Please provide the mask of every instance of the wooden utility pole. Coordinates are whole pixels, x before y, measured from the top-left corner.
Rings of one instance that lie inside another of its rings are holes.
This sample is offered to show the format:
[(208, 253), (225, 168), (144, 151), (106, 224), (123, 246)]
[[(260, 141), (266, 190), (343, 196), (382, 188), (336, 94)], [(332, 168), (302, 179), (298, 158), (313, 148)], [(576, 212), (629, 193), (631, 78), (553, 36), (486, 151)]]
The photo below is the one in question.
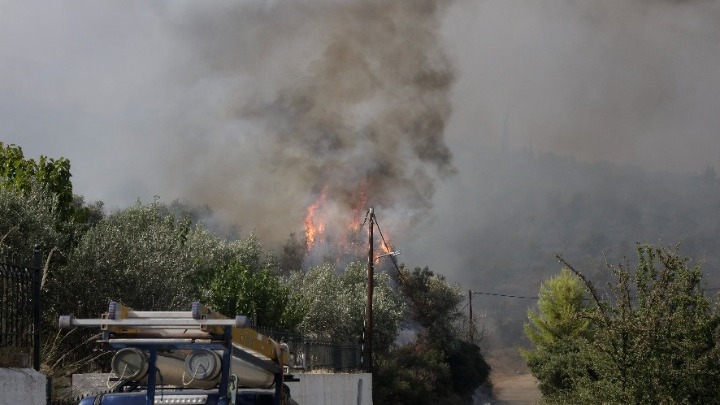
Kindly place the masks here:
[(469, 333), (469, 342), (474, 345), (474, 334), (473, 315), (472, 310), (473, 312), (472, 303), (472, 290), (468, 290), (468, 297), (469, 317), (468, 321)]
[(366, 372), (372, 373), (373, 366), (372, 363), (372, 344), (373, 340), (372, 335), (372, 317), (374, 281), (374, 261), (373, 244), (374, 212), (373, 208), (371, 206), (368, 213), (369, 225), (369, 246), (368, 257), (367, 280), (367, 293), (366, 314), (365, 331), (364, 352), (365, 368)]

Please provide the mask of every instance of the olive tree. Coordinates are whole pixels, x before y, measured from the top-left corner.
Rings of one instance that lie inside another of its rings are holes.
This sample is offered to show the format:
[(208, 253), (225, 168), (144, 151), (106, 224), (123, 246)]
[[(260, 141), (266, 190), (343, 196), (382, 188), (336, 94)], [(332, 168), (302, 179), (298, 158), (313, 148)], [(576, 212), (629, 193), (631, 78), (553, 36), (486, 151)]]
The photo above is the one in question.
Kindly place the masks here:
[[(188, 310), (192, 302), (201, 299), (216, 269), (232, 258), (232, 251), (228, 244), (212, 235), (202, 226), (172, 215), (162, 203), (156, 201), (150, 204), (139, 203), (126, 209), (115, 212), (102, 219), (82, 237), (68, 259), (66, 264), (48, 275), (46, 286), (45, 312), (53, 321), (49, 326), (56, 325), (58, 315), (70, 314), (82, 318), (97, 317), (107, 310), (109, 301), (113, 300), (140, 310)], [(93, 345), (89, 343), (89, 331), (75, 331), (68, 336), (57, 335), (61, 341), (49, 348), (46, 361), (52, 363), (50, 367), (64, 369), (88, 366), (87, 360), (93, 358)]]
[(191, 301), (201, 299), (203, 290), (208, 287), (216, 269), (231, 259), (233, 252), (229, 245), (211, 234), (201, 225), (173, 216), (161, 202), (156, 201), (150, 204), (139, 204), (111, 214), (87, 232), (74, 251), (67, 265), (52, 277), (50, 287), (54, 297), (53, 308), (56, 312), (72, 313), (78, 316), (96, 316), (105, 311), (110, 300), (116, 300), (130, 306), (145, 310), (168, 310), (189, 308)]
[(0, 259), (5, 262), (20, 265), (27, 266), (31, 264), (34, 246), (39, 245), (44, 252), (57, 248), (63, 244), (64, 237), (58, 230), (59, 215), (55, 196), (40, 187), (34, 187), (27, 192), (23, 192), (10, 188), (0, 188)]
[[(305, 273), (295, 272), (291, 278), (291, 283), (297, 287), (293, 293), (299, 295), (299, 303), (307, 310), (300, 326), (301, 332), (314, 333), (329, 337), (338, 342), (360, 342), (364, 329), (365, 311), (367, 299), (367, 274), (365, 265), (353, 261), (339, 274), (331, 263), (311, 268)], [(373, 313), (373, 347), (376, 352), (387, 351), (397, 336), (404, 307), (400, 298), (391, 288), (389, 274), (377, 271), (374, 275)]]

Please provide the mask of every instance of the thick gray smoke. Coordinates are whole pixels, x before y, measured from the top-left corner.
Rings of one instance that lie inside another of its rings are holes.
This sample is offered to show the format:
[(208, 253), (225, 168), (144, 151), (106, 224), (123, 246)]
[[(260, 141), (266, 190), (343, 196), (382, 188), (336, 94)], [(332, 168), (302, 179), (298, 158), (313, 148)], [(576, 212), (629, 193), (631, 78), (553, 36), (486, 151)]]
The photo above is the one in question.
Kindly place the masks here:
[(720, 63), (720, 1), (626, 0), (548, 0), (533, 2), (518, 0), (464, 1), (452, 9), (445, 27), (451, 52), (459, 71), (454, 100), (454, 118), (448, 131), (448, 138), (457, 138), (457, 143), (449, 145), (453, 151), (471, 151), (480, 139), (487, 144), (551, 151), (589, 161), (608, 161), (624, 164), (633, 164), (654, 170), (701, 171), (707, 164), (720, 164), (720, 115), (716, 115), (720, 75), (714, 67)]
[[(0, 132), (4, 141), (22, 144), (28, 156), (64, 156), (71, 160), (75, 191), (90, 200), (103, 199), (111, 209), (152, 200), (153, 195), (209, 205), (222, 219), (281, 242), (291, 232), (301, 232), (306, 211), (327, 186), (327, 201), (338, 202), (328, 209), (345, 225), (349, 209), (375, 205), (384, 230), (397, 237), (403, 260), (412, 265), (425, 265), (471, 287), (496, 281), (468, 263), (481, 247), (497, 241), (502, 231), (509, 240), (525, 221), (504, 196), (552, 207), (542, 194), (555, 189), (560, 199), (575, 192), (568, 184), (587, 184), (605, 195), (616, 195), (612, 185), (584, 178), (569, 183), (564, 173), (527, 182), (512, 176), (533, 170), (532, 165), (499, 166), (488, 164), (484, 156), (523, 149), (575, 157), (580, 161), (606, 161), (674, 172), (701, 172), (708, 166), (720, 167), (720, 0), (482, 0), (428, 1), (332, 0), (94, 1), (50, 2), (29, 0), (20, 2), (0, 1)], [(542, 242), (549, 247), (538, 255), (545, 258), (565, 249), (549, 229)], [(406, 233), (401, 226), (427, 212), (436, 220)], [(507, 267), (537, 272), (539, 266), (518, 266), (515, 253), (509, 251)], [(551, 258), (543, 271), (556, 271)]]
[[(290, 232), (302, 232), (306, 209), (325, 191), (329, 224), (344, 225), (371, 204), (408, 266), (427, 266), (470, 289), (523, 296), (535, 295), (540, 282), (560, 269), (552, 254), (560, 252), (572, 263), (590, 263), (605, 251), (616, 261), (638, 241), (686, 242), (694, 257), (716, 264), (717, 206), (713, 174), (720, 170), (720, 0), (234, 0), (0, 1), (0, 135), (4, 142), (21, 144), (28, 155), (70, 158), (76, 192), (115, 209), (154, 197), (209, 205), (224, 223), (240, 224), (242, 231), (256, 230), (264, 242), (283, 242)], [(504, 330), (499, 344), (513, 344), (529, 303), (478, 295), (475, 310), (487, 314), (488, 329)], [(672, 173), (668, 175), (586, 163), (603, 161)], [(677, 177), (677, 173), (701, 173), (710, 166), (705, 182)]]
[[(191, 124), (201, 120), (214, 129), (203, 134), (187, 133), (188, 125), (178, 131), (177, 165), (169, 174), (182, 177), (181, 195), (196, 203), (208, 203), (225, 219), (255, 227), (262, 236), (283, 237), (302, 224), (306, 208), (322, 194), (326, 196), (323, 209), (328, 225), (344, 228), (352, 219), (352, 214), (373, 205), (409, 223), (430, 208), (437, 181), (454, 172), (451, 153), (444, 140), (444, 132), (451, 113), (450, 92), (455, 73), (440, 40), (441, 19), (447, 6), (431, 0), (369, 1), (311, 1), (266, 3), (234, 3), (223, 11), (203, 6), (190, 10), (175, 29), (191, 45), (187, 63), (192, 69), (181, 80), (202, 85), (201, 91), (213, 90), (220, 101), (204, 118), (193, 114)], [(193, 169), (187, 177), (182, 174), (189, 161)], [(195, 138), (197, 148), (188, 149), (188, 140)]]

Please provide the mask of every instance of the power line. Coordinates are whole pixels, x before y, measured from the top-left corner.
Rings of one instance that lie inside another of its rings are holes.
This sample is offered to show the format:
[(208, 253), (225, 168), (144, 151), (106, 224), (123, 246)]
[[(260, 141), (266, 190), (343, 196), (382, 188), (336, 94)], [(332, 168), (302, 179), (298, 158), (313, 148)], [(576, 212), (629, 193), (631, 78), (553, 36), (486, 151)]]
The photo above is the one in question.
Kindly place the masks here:
[(389, 255), (391, 260), (395, 268), (399, 275), (400, 271), (399, 266), (398, 267), (396, 256), (400, 252), (391, 252), (391, 250), (392, 250), (389, 245), (388, 245), (380, 228), (379, 223), (376, 216), (373, 213), (373, 216), (375, 220), (375, 225), (381, 237), (381, 239), (386, 251), (390, 252), (392, 253), (390, 254)]
[(473, 295), (483, 295), (494, 296), (510, 298), (523, 299), (533, 299), (535, 300), (539, 298), (536, 296), (522, 296), (506, 294), (497, 293), (493, 293), (476, 291), (471, 291)]
[(477, 295), (484, 295), (488, 296), (508, 298), (519, 299), (529, 299), (536, 300), (539, 298), (536, 296), (523, 296), (507, 294), (497, 293), (493, 293), (477, 291), (469, 290), (469, 297), (468, 301), (460, 310), (460, 312), (464, 311), (468, 307), (472, 301), (472, 296)]
[[(540, 298), (537, 296), (526, 296), (516, 295), (497, 293), (484, 292), (471, 290), (472, 295), (482, 295), (500, 297), (506, 298), (521, 299), (529, 299), (536, 300)], [(702, 291), (707, 292), (720, 290), (720, 287), (716, 287), (712, 288), (703, 289)], [(584, 302), (590, 299), (588, 298), (583, 298)], [(461, 309), (461, 310), (466, 308), (467, 304)]]

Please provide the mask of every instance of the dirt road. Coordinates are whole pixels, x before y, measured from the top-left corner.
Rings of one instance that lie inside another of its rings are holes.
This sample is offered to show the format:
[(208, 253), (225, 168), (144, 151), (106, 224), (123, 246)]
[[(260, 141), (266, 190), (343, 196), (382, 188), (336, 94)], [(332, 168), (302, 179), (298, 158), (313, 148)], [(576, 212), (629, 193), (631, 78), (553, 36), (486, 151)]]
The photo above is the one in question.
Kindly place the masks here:
[(540, 393), (537, 387), (535, 378), (530, 374), (510, 374), (494, 373), (491, 375), (493, 399), (490, 403), (494, 405), (533, 405), (537, 403), (541, 397)]
[(484, 395), (479, 395), (473, 403), (483, 405), (487, 404), (498, 405), (533, 405), (539, 402), (541, 395), (537, 387), (535, 378), (531, 374), (517, 348), (507, 348), (500, 350), (488, 351), (486, 357), (492, 368), (490, 377), (491, 389), (485, 390)]

